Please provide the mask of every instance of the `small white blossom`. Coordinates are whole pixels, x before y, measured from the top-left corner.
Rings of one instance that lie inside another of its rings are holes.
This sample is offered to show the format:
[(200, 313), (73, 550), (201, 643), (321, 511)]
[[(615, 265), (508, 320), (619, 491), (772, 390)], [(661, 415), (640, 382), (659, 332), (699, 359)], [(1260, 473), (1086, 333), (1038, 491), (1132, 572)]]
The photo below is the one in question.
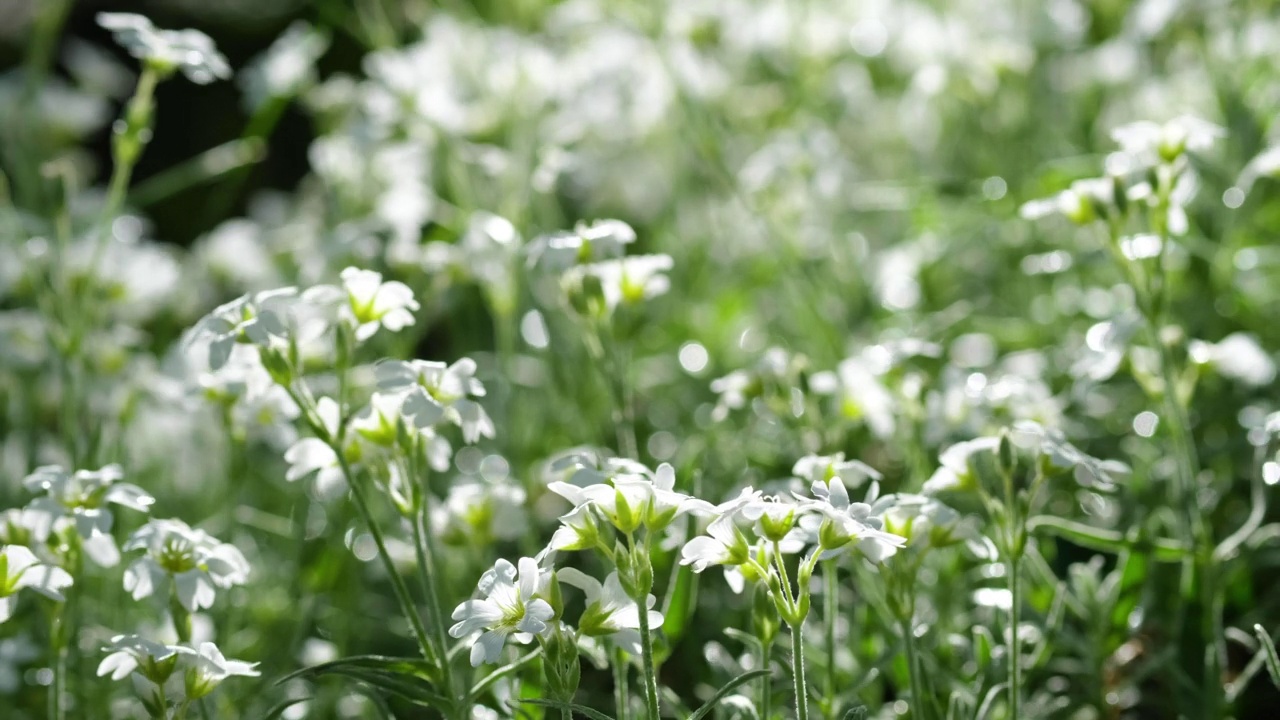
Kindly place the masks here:
[(210, 693), (227, 678), (235, 676), (246, 677), (257, 677), (261, 674), (255, 669), (258, 664), (226, 659), (216, 645), (210, 642), (202, 642), (196, 650), (182, 648), (181, 663), (185, 666), (184, 685), (186, 697), (192, 700), (202, 698)]
[(432, 506), (434, 524), (446, 540), (470, 544), (519, 540), (528, 529), (528, 518), (525, 506), (526, 494), (524, 488), (508, 483), (495, 483), (478, 479), (451, 485), (443, 504)]
[(868, 479), (880, 480), (882, 476), (878, 471), (863, 462), (853, 459), (845, 460), (844, 453), (840, 452), (830, 456), (810, 455), (800, 458), (793, 467), (792, 473), (797, 477), (810, 483), (825, 482), (834, 477), (839, 477), (847, 487), (858, 487)]
[(25, 478), (24, 485), (28, 491), (46, 493), (43, 497), (35, 498), (22, 512), (22, 524), (31, 531), (36, 541), (45, 542), (51, 534), (68, 526), (74, 527), (81, 540), (85, 552), (97, 565), (110, 568), (119, 562), (119, 552), (111, 532), (115, 518), (106, 506), (112, 504), (147, 513), (155, 499), (133, 484), (117, 482), (124, 476), (120, 465), (112, 464), (95, 471), (83, 470), (70, 473), (57, 466), (41, 466)]
[(57, 566), (41, 563), (29, 548), (17, 545), (6, 545), (0, 548), (0, 623), (7, 621), (13, 614), (16, 603), (16, 595), (22, 588), (28, 588), (59, 602), (65, 599), (61, 591), (73, 585), (73, 579), (70, 574)]
[[(284, 458), (290, 465), (286, 473), (286, 480), (292, 482), (316, 472), (316, 486), (323, 495), (328, 495), (331, 490), (342, 485), (344, 478), (337, 453), (326, 441), (314, 436), (297, 440), (285, 453)], [(323, 428), (330, 438), (338, 438), (341, 410), (336, 401), (328, 397), (322, 397), (316, 403), (316, 413)]]
[(267, 50), (253, 60), (240, 72), (239, 81), (245, 91), (245, 101), (250, 111), (256, 110), (272, 99), (293, 97), (316, 80), (315, 63), (329, 47), (329, 38), (327, 34), (314, 28), (304, 21), (294, 21)]
[(282, 340), (287, 336), (288, 330), (285, 320), (289, 305), (297, 298), (296, 288), (288, 287), (245, 295), (217, 307), (191, 330), (185, 341), (189, 346), (207, 342), (209, 367), (217, 371), (226, 364), (236, 343), (241, 343), (265, 346), (276, 340)]
[(500, 560), (482, 576), (477, 588), (482, 598), (463, 602), (453, 611), (452, 618), (457, 623), (448, 630), (451, 637), (464, 638), (480, 632), (471, 648), (470, 659), (472, 666), (496, 662), (499, 658), (508, 636), (521, 643), (529, 643), (534, 635), (544, 632), (554, 614), (552, 607), (544, 600), (535, 596), (542, 583), (542, 572), (535, 559), (526, 557), (519, 560), (519, 569), (506, 560)]
[(692, 565), (694, 572), (702, 572), (712, 565), (722, 565), (735, 566), (745, 564), (750, 556), (750, 547), (746, 538), (736, 524), (741, 512), (741, 508), (722, 514), (707, 527), (707, 535), (693, 538), (681, 549), (681, 565)]
[[(586, 606), (578, 624), (579, 633), (589, 637), (610, 636), (617, 645), (635, 656), (641, 654), (641, 644), (639, 608), (635, 600), (629, 597), (622, 586), (617, 571), (610, 573), (603, 584), (594, 578), (571, 567), (556, 571), (557, 579), (582, 590), (586, 596)], [(646, 610), (649, 628), (659, 628), (663, 621), (662, 613), (653, 609), (657, 599), (651, 594), (646, 596)]]
[(99, 25), (112, 32), (114, 39), (132, 55), (165, 72), (180, 70), (194, 83), (203, 84), (230, 77), (231, 70), (224, 56), (218, 52), (211, 38), (202, 32), (189, 29), (177, 31), (156, 29), (147, 17), (131, 13), (99, 13), (96, 18)]
[(1226, 131), (1222, 127), (1190, 115), (1182, 115), (1162, 124), (1150, 121), (1139, 121), (1116, 127), (1110, 135), (1121, 148), (1121, 152), (1130, 156), (1144, 167), (1175, 160), (1186, 151), (1197, 152), (1207, 150), (1218, 140), (1226, 136)]
[(356, 340), (363, 341), (370, 339), (382, 326), (393, 333), (413, 324), (414, 320), (412, 312), (420, 309), (411, 289), (403, 283), (396, 281), (384, 282), (379, 272), (349, 267), (342, 271), (341, 276), (347, 301), (344, 311), (354, 323)]
[(825, 481), (815, 481), (810, 489), (816, 500), (808, 501), (801, 497), (805, 509), (815, 509), (825, 518), (817, 532), (819, 544), (825, 557), (838, 555), (855, 546), (866, 557), (873, 562), (880, 562), (891, 556), (907, 542), (905, 538), (882, 530), (882, 521), (876, 516), (872, 506), (864, 502), (851, 503), (847, 490), (839, 477), (834, 476)]
[(421, 430), (443, 420), (459, 426), (467, 443), (475, 443), (482, 437), (494, 438), (495, 426), (482, 405), (471, 398), (485, 396), (485, 387), (475, 376), (476, 364), (469, 358), (462, 358), (451, 365), (441, 362), (421, 360), (380, 362), (376, 368), (379, 388), (406, 393), (403, 409), (405, 416), (411, 418), (413, 425)]
[(201, 530), (194, 529), (177, 519), (150, 521), (132, 535), (124, 547), (124, 551), (145, 550), (145, 554), (129, 565), (124, 574), (124, 587), (137, 601), (158, 592), (165, 594), (171, 579), (178, 600), (187, 611), (192, 612), (212, 606), (217, 588), (224, 588), (245, 584), (250, 569), (248, 562), (235, 546), (221, 542)]
[(166, 682), (176, 667), (178, 655), (188, 649), (177, 645), (170, 645), (149, 640), (137, 635), (117, 635), (112, 638), (109, 644), (103, 650), (109, 653), (98, 666), (96, 674), (100, 677), (110, 675), (112, 680), (118, 681), (136, 672), (154, 684), (161, 685)]
[(597, 545), (600, 535), (594, 512), (590, 504), (584, 502), (569, 513), (560, 517), (561, 525), (555, 532), (549, 545), (549, 549), (555, 551), (567, 551), (591, 549)]
[(977, 481), (970, 461), (975, 454), (983, 452), (994, 452), (998, 449), (1000, 438), (992, 436), (988, 436), (955, 444), (947, 448), (940, 456), (940, 466), (925, 484), (923, 489), (926, 495), (953, 489), (971, 489)]
[(526, 247), (530, 265), (551, 272), (563, 272), (577, 265), (622, 257), (627, 245), (634, 243), (636, 237), (635, 230), (621, 220), (600, 220), (588, 225), (580, 222), (572, 232), (559, 232), (537, 238)]
[(672, 269), (674, 262), (671, 256), (663, 254), (630, 256), (574, 267), (565, 273), (562, 281), (572, 292), (582, 288), (585, 276), (592, 276), (598, 280), (604, 303), (603, 314), (611, 313), (620, 305), (634, 305), (664, 294), (670, 289), (670, 282), (664, 273)]

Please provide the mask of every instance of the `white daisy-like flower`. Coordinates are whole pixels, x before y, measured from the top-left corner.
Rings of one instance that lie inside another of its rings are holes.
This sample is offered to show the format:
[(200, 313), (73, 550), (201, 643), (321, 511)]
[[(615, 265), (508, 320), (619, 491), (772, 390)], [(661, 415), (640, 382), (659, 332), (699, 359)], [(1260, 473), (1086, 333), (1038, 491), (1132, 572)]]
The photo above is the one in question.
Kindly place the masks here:
[(921, 546), (942, 547), (977, 536), (977, 529), (971, 521), (935, 498), (912, 494), (898, 494), (882, 497), (876, 504), (873, 511), (882, 506), (886, 507), (879, 515), (887, 532), (907, 538), (908, 544), (913, 547)]
[(355, 324), (355, 336), (358, 341), (366, 341), (381, 328), (396, 332), (413, 324), (414, 318), (412, 312), (420, 309), (411, 289), (403, 283), (396, 281), (384, 282), (381, 273), (349, 267), (342, 271), (341, 276), (347, 301), (344, 311)]
[(926, 495), (949, 490), (970, 489), (975, 486), (976, 478), (970, 461), (973, 456), (982, 452), (997, 452), (1001, 439), (993, 436), (986, 436), (955, 444), (947, 448), (940, 456), (940, 466), (925, 484), (923, 490)]
[(469, 358), (462, 358), (451, 365), (441, 362), (421, 360), (380, 362), (376, 367), (379, 388), (406, 393), (403, 409), (405, 416), (411, 418), (413, 425), (421, 430), (442, 421), (447, 421), (460, 427), (465, 441), (472, 444), (482, 437), (492, 438), (495, 434), (494, 424), (482, 406), (472, 398), (485, 396), (484, 385), (475, 377), (476, 363)]
[(110, 643), (102, 649), (109, 654), (101, 661), (97, 669), (97, 676), (101, 677), (109, 675), (113, 681), (120, 681), (135, 672), (156, 685), (163, 685), (176, 669), (179, 654), (189, 649), (178, 645), (170, 645), (149, 640), (135, 634), (123, 635), (112, 636)]
[(879, 480), (883, 477), (878, 471), (863, 462), (853, 459), (846, 460), (843, 451), (830, 456), (808, 455), (801, 458), (795, 463), (792, 472), (795, 476), (812, 484), (818, 482), (824, 483), (834, 477), (839, 477), (847, 487), (858, 487), (868, 479)]
[(377, 445), (388, 447), (396, 443), (401, 415), (401, 410), (404, 400), (404, 395), (400, 393), (375, 393), (370, 398), (368, 412), (351, 421), (350, 428), (366, 440)]
[(880, 562), (891, 556), (907, 542), (905, 538), (882, 530), (882, 522), (870, 504), (862, 502), (852, 503), (843, 482), (839, 477), (834, 476), (825, 481), (815, 481), (810, 489), (816, 500), (801, 499), (804, 508), (818, 511), (824, 518), (817, 532), (819, 545), (822, 549), (824, 558), (838, 555), (855, 546), (865, 557), (874, 562)]
[(0, 548), (0, 623), (7, 621), (13, 614), (16, 604), (18, 591), (28, 588), (58, 602), (66, 600), (61, 591), (73, 585), (73, 577), (63, 569), (53, 565), (42, 563), (29, 548), (17, 545), (7, 545)]
[(1121, 152), (1130, 156), (1143, 166), (1150, 166), (1162, 162), (1173, 162), (1186, 151), (1197, 152), (1207, 150), (1218, 140), (1226, 136), (1225, 128), (1190, 115), (1182, 115), (1164, 123), (1148, 121), (1138, 121), (1117, 127), (1111, 133), (1111, 137), (1121, 148)]
[(134, 533), (124, 547), (124, 551), (145, 550), (145, 554), (129, 565), (124, 574), (124, 587), (137, 601), (156, 593), (166, 594), (171, 580), (178, 600), (187, 611), (192, 612), (211, 607), (215, 599), (216, 589), (244, 585), (251, 567), (236, 546), (221, 542), (202, 530), (194, 529), (177, 519), (162, 520), (153, 519)]
[(261, 673), (256, 669), (257, 663), (226, 659), (217, 646), (210, 642), (203, 642), (195, 649), (183, 648), (180, 659), (181, 664), (185, 667), (184, 678), (184, 686), (186, 697), (192, 701), (207, 696), (225, 680), (230, 677), (258, 677)]
[(552, 272), (563, 272), (577, 265), (621, 257), (624, 253), (626, 246), (635, 242), (637, 233), (628, 225), (620, 220), (597, 220), (589, 225), (580, 222), (572, 232), (557, 232), (534, 239), (526, 248), (530, 266)]
[(276, 340), (283, 340), (289, 331), (285, 321), (290, 304), (297, 299), (296, 288), (288, 287), (245, 295), (215, 308), (210, 314), (201, 319), (188, 334), (184, 342), (189, 346), (207, 343), (209, 367), (214, 371), (221, 369), (227, 362), (236, 343), (241, 343), (265, 346)]
[(448, 630), (451, 637), (462, 638), (479, 633), (471, 647), (470, 660), (473, 667), (485, 662), (497, 663), (508, 636), (520, 643), (529, 643), (534, 635), (544, 632), (554, 614), (552, 607), (544, 600), (535, 596), (543, 583), (543, 572), (534, 558), (520, 558), (518, 568), (502, 558), (481, 577), (477, 587), (482, 598), (463, 602), (454, 611), (451, 618), (457, 622)]
[(580, 504), (571, 512), (560, 517), (561, 525), (555, 532), (548, 547), (553, 551), (571, 551), (595, 548), (600, 538), (600, 533), (592, 506), (588, 503)]
[(202, 32), (189, 29), (176, 31), (156, 29), (147, 17), (131, 13), (98, 13), (97, 23), (112, 33), (115, 40), (133, 56), (166, 73), (179, 69), (190, 80), (198, 84), (207, 84), (217, 79), (225, 79), (231, 76), (231, 70), (224, 56), (218, 52), (211, 38)]
[(95, 471), (81, 470), (71, 473), (57, 466), (46, 466), (38, 468), (24, 479), (26, 490), (45, 494), (33, 500), (23, 509), (21, 523), (30, 530), (35, 541), (45, 542), (52, 533), (69, 526), (74, 527), (89, 558), (102, 567), (112, 567), (120, 561), (119, 550), (111, 533), (114, 518), (108, 506), (113, 504), (146, 513), (154, 503), (154, 498), (135, 485), (120, 482), (124, 472), (118, 464), (112, 464)]
[(680, 561), (682, 565), (691, 565), (695, 572), (702, 572), (713, 565), (739, 566), (750, 560), (750, 544), (737, 525), (742, 508), (738, 508), (722, 514), (707, 527), (707, 535), (693, 538), (682, 547)]
[(670, 281), (664, 273), (672, 269), (675, 264), (671, 256), (663, 254), (628, 256), (575, 267), (565, 272), (562, 281), (569, 290), (576, 291), (583, 286), (584, 278), (589, 275), (598, 280), (603, 297), (605, 314), (611, 313), (620, 305), (635, 305), (666, 293), (670, 287)]
[[(641, 653), (639, 605), (623, 589), (617, 571), (610, 573), (603, 584), (594, 578), (573, 568), (564, 568), (556, 572), (557, 579), (582, 590), (586, 596), (586, 607), (578, 623), (578, 629), (581, 634), (590, 637), (609, 637), (620, 647), (635, 656)], [(660, 627), (663, 621), (662, 613), (653, 609), (657, 599), (651, 594), (646, 597), (646, 610), (649, 628)]]
[[(283, 456), (290, 466), (286, 473), (286, 480), (292, 482), (315, 473), (317, 486), (322, 495), (328, 495), (331, 490), (342, 485), (344, 479), (337, 454), (327, 441), (315, 437), (301, 438), (290, 446)], [(330, 438), (338, 438), (341, 412), (337, 402), (328, 397), (322, 397), (316, 403), (316, 413), (323, 428)]]

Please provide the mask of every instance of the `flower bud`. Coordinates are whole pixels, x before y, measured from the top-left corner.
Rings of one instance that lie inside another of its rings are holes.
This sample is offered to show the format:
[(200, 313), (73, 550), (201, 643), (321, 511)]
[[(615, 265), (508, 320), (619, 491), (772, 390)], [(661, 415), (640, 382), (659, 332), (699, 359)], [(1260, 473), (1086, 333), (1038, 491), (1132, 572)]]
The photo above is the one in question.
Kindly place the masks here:
[(293, 379), (293, 369), (284, 354), (274, 347), (267, 345), (260, 348), (260, 356), (263, 366), (267, 371), (273, 382), (284, 387), (290, 387)]
[(543, 668), (548, 690), (553, 698), (567, 702), (573, 698), (579, 686), (581, 669), (577, 643), (572, 630), (559, 623), (553, 632), (543, 639), (543, 647), (544, 651)]
[(1016, 455), (1008, 432), (1006, 431), (1001, 433), (998, 448), (997, 457), (1001, 473), (1006, 476), (1012, 476), (1016, 468)]
[(753, 634), (767, 646), (776, 638), (780, 626), (776, 609), (769, 597), (769, 591), (764, 584), (756, 584), (753, 589), (751, 617)]

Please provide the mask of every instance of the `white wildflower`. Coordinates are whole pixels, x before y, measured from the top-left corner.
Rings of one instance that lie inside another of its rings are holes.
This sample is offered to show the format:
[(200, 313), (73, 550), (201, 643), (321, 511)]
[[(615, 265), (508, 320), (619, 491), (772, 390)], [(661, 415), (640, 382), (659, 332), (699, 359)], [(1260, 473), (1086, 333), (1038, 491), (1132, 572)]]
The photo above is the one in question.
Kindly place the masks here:
[(154, 519), (135, 532), (124, 546), (124, 551), (145, 550), (145, 554), (133, 562), (125, 571), (124, 587), (137, 601), (156, 593), (166, 594), (171, 579), (177, 599), (187, 611), (192, 612), (212, 606), (217, 588), (224, 588), (245, 584), (250, 569), (248, 562), (235, 546), (221, 542), (201, 530), (194, 529), (177, 519), (162, 520)]
[(41, 562), (29, 548), (17, 545), (7, 545), (0, 548), (0, 623), (7, 621), (13, 614), (17, 599), (16, 595), (22, 588), (28, 588), (58, 602), (66, 600), (61, 591), (73, 585), (73, 577), (61, 568)]
[(193, 83), (202, 84), (230, 77), (231, 70), (224, 56), (218, 52), (212, 40), (202, 32), (189, 29), (177, 31), (156, 29), (147, 17), (131, 13), (98, 13), (97, 23), (112, 33), (115, 40), (133, 56), (144, 61), (164, 74), (180, 69)]
[(107, 506), (112, 504), (147, 513), (155, 499), (133, 484), (117, 482), (124, 476), (120, 465), (112, 464), (95, 471), (83, 470), (70, 473), (57, 466), (41, 466), (24, 479), (26, 490), (45, 494), (30, 502), (22, 512), (22, 524), (31, 531), (36, 541), (45, 542), (51, 533), (73, 526), (80, 539), (85, 552), (97, 565), (110, 568), (119, 562), (119, 552), (111, 532), (115, 518)]
[[(586, 607), (578, 623), (578, 629), (581, 634), (590, 637), (611, 637), (617, 645), (635, 656), (641, 654), (641, 644), (639, 607), (635, 600), (629, 597), (622, 586), (617, 571), (610, 573), (603, 584), (594, 578), (571, 567), (556, 571), (557, 579), (582, 590), (586, 596)], [(649, 628), (660, 627), (663, 621), (662, 613), (653, 609), (657, 599), (651, 594), (646, 596), (646, 610)]]
[(485, 662), (493, 663), (498, 660), (508, 636), (521, 643), (529, 643), (534, 635), (544, 632), (554, 614), (552, 607), (544, 600), (535, 596), (542, 583), (542, 572), (535, 559), (526, 557), (519, 560), (519, 569), (506, 560), (500, 560), (482, 576), (477, 588), (482, 598), (463, 602), (453, 611), (452, 618), (457, 623), (448, 630), (451, 637), (464, 638), (480, 632), (471, 647), (470, 660), (473, 667)]

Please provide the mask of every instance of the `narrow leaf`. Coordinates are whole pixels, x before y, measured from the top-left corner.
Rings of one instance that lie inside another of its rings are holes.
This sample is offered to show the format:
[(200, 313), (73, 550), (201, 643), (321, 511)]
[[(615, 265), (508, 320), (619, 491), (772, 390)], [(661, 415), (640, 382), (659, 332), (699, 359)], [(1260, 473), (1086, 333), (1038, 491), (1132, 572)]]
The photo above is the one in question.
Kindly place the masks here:
[(991, 711), (1000, 695), (1006, 690), (1008, 684), (1002, 682), (989, 689), (975, 715), (975, 720), (984, 720)]
[(569, 710), (574, 713), (584, 716), (593, 720), (614, 720), (613, 718), (603, 713), (588, 707), (576, 704), (543, 699), (523, 699), (522, 703), (562, 710)]
[(1260, 652), (1263, 653), (1268, 672), (1270, 674), (1273, 684), (1280, 689), (1280, 657), (1278, 657), (1276, 647), (1270, 636), (1261, 624), (1254, 624), (1254, 631), (1258, 638), (1262, 646)]
[(1117, 553), (1131, 551), (1148, 553), (1156, 560), (1162, 562), (1182, 562), (1189, 554), (1187, 548), (1176, 541), (1165, 539), (1130, 541), (1121, 533), (1091, 526), (1057, 517), (1040, 515), (1032, 518), (1027, 523), (1027, 531), (1044, 533), (1068, 540), (1085, 548), (1106, 553)]
[(468, 694), (468, 705), (472, 704), (491, 686), (499, 680), (508, 675), (521, 669), (527, 664), (540, 656), (542, 649), (538, 648), (512, 662), (493, 671), (476, 683)]
[(367, 684), (414, 704), (434, 708), (451, 707), (454, 703), (434, 689), (435, 666), (421, 659), (374, 656), (353, 656), (299, 670), (282, 677), (277, 685), (296, 678), (308, 679), (328, 675), (335, 675)]
[(281, 701), (268, 710), (259, 720), (274, 720), (291, 707), (300, 703), (308, 701), (313, 698), (307, 697), (302, 697)]
[(663, 611), (664, 615), (663, 631), (673, 646), (684, 634), (692, 617), (696, 603), (699, 576), (693, 572), (690, 565), (675, 565), (673, 572), (674, 577), (667, 595)]
[(719, 702), (740, 686), (757, 678), (770, 676), (769, 670), (760, 669), (744, 673), (726, 683), (719, 691), (693, 713), (687, 720), (700, 720), (711, 713)]

